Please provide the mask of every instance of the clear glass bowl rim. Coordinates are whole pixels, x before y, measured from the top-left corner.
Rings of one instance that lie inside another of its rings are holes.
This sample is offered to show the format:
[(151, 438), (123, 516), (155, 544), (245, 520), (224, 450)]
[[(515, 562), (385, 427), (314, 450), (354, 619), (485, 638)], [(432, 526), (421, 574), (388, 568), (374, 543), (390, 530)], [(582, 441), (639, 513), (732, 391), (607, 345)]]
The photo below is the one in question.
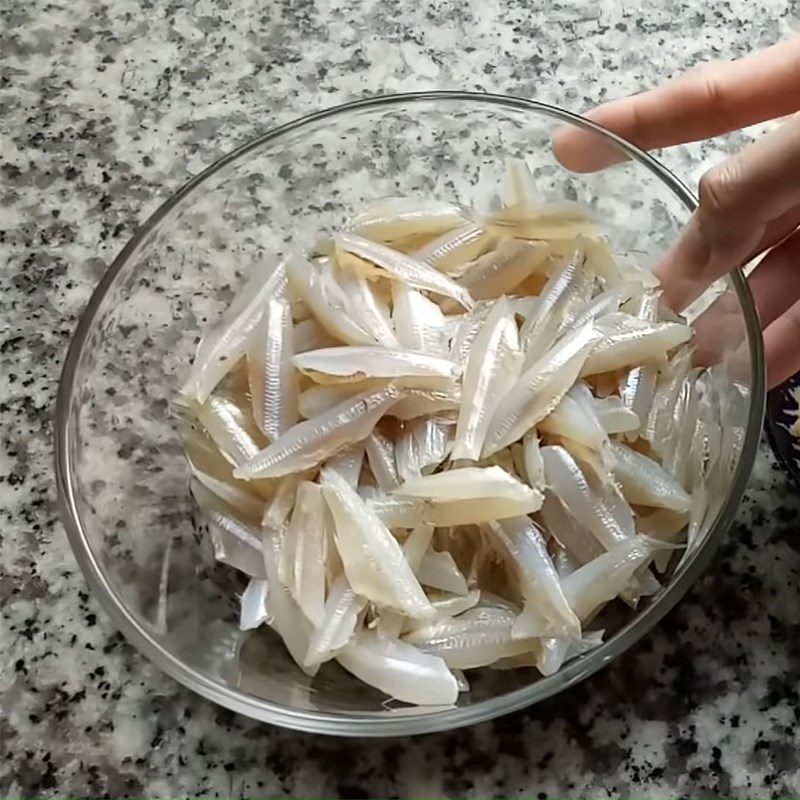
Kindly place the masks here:
[(154, 212), (119, 253), (96, 287), (73, 335), (62, 370), (55, 408), (55, 468), (61, 517), (73, 551), (90, 587), (125, 638), (162, 670), (188, 688), (222, 706), (255, 719), (299, 731), (345, 736), (396, 736), (428, 733), (471, 725), (524, 708), (578, 683), (610, 662), (648, 632), (675, 605), (702, 572), (736, 513), (753, 465), (761, 433), (765, 399), (765, 371), (761, 331), (753, 299), (741, 269), (730, 273), (745, 318), (753, 375), (748, 422), (741, 454), (727, 497), (710, 532), (694, 556), (673, 579), (667, 590), (599, 648), (567, 665), (555, 675), (499, 697), (421, 716), (350, 714), (296, 710), (265, 701), (222, 684), (193, 669), (156, 642), (125, 605), (106, 578), (103, 568), (87, 542), (74, 493), (73, 468), (69, 451), (70, 414), (78, 368), (85, 345), (109, 289), (143, 241), (175, 206), (217, 172), (268, 142), (305, 127), (358, 111), (442, 101), (528, 112), (585, 129), (609, 140), (631, 159), (661, 179), (690, 213), (696, 209), (699, 201), (681, 181), (652, 156), (600, 126), (573, 113), (548, 104), (512, 96), (460, 91), (434, 91), (375, 96), (317, 111), (270, 130), (229, 153), (190, 180)]

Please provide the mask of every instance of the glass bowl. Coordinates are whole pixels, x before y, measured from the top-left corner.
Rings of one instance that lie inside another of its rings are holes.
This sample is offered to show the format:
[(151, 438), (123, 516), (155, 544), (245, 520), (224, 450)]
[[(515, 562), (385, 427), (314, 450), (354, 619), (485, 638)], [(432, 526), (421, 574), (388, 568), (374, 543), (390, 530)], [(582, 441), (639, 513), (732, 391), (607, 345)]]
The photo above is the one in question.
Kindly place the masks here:
[[(63, 370), (56, 408), (56, 467), (62, 514), (72, 547), (92, 589), (126, 637), (148, 658), (184, 685), (226, 707), (260, 720), (305, 731), (361, 736), (402, 735), (448, 729), (485, 720), (537, 702), (571, 686), (609, 662), (645, 634), (687, 592), (731, 522), (753, 464), (764, 410), (764, 377), (760, 330), (747, 284), (738, 270), (713, 287), (713, 293), (727, 295), (724, 342), (710, 342), (719, 350), (744, 352), (746, 364), (732, 384), (731, 423), (742, 428), (741, 446), (731, 459), (730, 477), (697, 546), (660, 593), (620, 620), (604, 644), (545, 679), (532, 670), (471, 672), (471, 689), (450, 709), (409, 708), (390, 701), (329, 662), (312, 681), (296, 668), (272, 632), (240, 633), (234, 592), (242, 590), (237, 572), (211, 561), (198, 541), (178, 421), (169, 408), (194, 353), (201, 330), (214, 323), (255, 264), (316, 240), (321, 230), (333, 230), (364, 201), (390, 195), (424, 195), (479, 206), (500, 191), (505, 157), (526, 157), (544, 199), (578, 199), (591, 205), (609, 230), (613, 245), (651, 266), (684, 226), (697, 203), (688, 189), (653, 158), (607, 132), (563, 110), (522, 99), (482, 94), (438, 92), (368, 99), (316, 113), (271, 131), (227, 156), (188, 183), (144, 224), (103, 276), (75, 333)], [(553, 132), (562, 125), (576, 125), (629, 156), (626, 162), (596, 174), (572, 174), (555, 160), (550, 144)], [(704, 335), (719, 338), (713, 326)]]

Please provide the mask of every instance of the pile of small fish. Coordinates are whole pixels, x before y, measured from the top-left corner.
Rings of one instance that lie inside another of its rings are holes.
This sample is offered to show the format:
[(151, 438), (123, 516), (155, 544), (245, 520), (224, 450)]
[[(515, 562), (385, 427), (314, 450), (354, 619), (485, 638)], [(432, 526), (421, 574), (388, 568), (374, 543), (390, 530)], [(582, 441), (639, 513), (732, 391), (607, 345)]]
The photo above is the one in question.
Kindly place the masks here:
[(500, 210), (480, 216), (451, 203), (399, 198), (375, 202), (350, 219), (338, 234), (260, 270), (235, 299), (218, 326), (203, 336), (179, 401), (187, 419), (186, 450), (193, 476), (192, 487), (217, 558), (251, 577), (241, 599), (241, 628), (271, 625), (301, 669), (312, 676), (329, 659), (398, 701), (447, 706), (469, 687), (463, 669), (535, 666), (545, 675), (601, 643), (603, 631), (587, 629), (604, 605), (618, 597), (631, 606), (662, 588), (658, 578), (678, 551), (696, 539), (709, 510), (709, 475), (727, 447), (714, 405), (713, 371), (692, 368), (691, 327), (660, 304), (657, 282), (649, 272), (613, 252), (590, 211), (575, 203), (542, 204), (523, 161), (508, 167), (505, 199)]

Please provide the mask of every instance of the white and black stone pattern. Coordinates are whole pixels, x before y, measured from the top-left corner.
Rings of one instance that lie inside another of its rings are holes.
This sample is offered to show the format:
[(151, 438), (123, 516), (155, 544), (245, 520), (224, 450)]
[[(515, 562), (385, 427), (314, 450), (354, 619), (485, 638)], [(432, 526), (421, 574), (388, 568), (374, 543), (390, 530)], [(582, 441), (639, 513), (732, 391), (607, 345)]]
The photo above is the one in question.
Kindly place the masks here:
[[(78, 318), (105, 267), (146, 217), (189, 177), (256, 134), (309, 111), (377, 92), (456, 88), (514, 93), (582, 110), (597, 102), (639, 90), (701, 62), (740, 55), (800, 28), (799, 0), (667, 0), (651, 3), (514, 0), (315, 2), (311, 0), (113, 0), (35, 0), (3, 3), (0, 36), (3, 140), (0, 146), (0, 333), (3, 457), (0, 461), (3, 728), (0, 794), (5, 797), (478, 797), (721, 796), (784, 797), (800, 795), (800, 500), (763, 445), (742, 508), (713, 565), (687, 596), (653, 632), (616, 662), (577, 687), (522, 713), (469, 729), (408, 740), (353, 742), (282, 731), (239, 717), (202, 700), (159, 672), (120, 637), (87, 589), (57, 518), (52, 461), (52, 415), (59, 369)], [(664, 154), (667, 165), (689, 183), (757, 130)]]

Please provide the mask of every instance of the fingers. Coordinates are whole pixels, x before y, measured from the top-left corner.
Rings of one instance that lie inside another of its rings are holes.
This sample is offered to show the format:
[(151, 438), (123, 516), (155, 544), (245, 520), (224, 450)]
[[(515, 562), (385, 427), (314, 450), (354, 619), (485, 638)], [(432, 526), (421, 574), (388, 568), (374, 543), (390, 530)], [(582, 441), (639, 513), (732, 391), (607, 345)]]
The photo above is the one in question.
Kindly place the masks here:
[[(768, 382), (772, 388), (800, 368), (800, 331), (794, 331), (794, 341), (791, 338), (793, 319), (796, 323), (800, 296), (800, 227), (769, 252), (750, 275), (749, 283), (764, 332)], [(699, 366), (710, 366), (722, 360), (726, 353), (737, 350), (730, 365), (743, 377), (748, 374), (749, 349), (744, 342), (745, 333), (740, 302), (732, 290), (727, 290), (694, 321), (695, 362)]]
[[(647, 92), (600, 106), (586, 114), (588, 118), (644, 149), (652, 149), (708, 138), (755, 123), (784, 116), (800, 109), (800, 35), (734, 62), (703, 66)], [(566, 168), (579, 172), (591, 172), (624, 160), (625, 156), (611, 145), (603, 144), (595, 134), (571, 127), (557, 131), (553, 143), (555, 155)]]
[(762, 253), (779, 243), (800, 226), (800, 205), (789, 209), (778, 217), (768, 223), (761, 239), (754, 249), (748, 253), (738, 266), (743, 266)]
[(664, 285), (666, 303), (677, 310), (683, 309), (712, 282), (743, 262), (765, 236), (769, 224), (800, 203), (800, 115), (752, 144), (717, 168), (704, 175), (700, 183), (700, 205), (684, 232), (656, 270)]
[[(800, 298), (800, 230), (795, 232), (767, 254), (750, 275), (749, 283), (759, 314), (762, 326), (767, 327), (791, 307), (794, 302)], [(800, 351), (800, 338), (796, 346)]]
[(764, 345), (767, 368), (767, 382), (769, 390), (777, 386), (800, 370), (800, 299), (764, 330)]
[(730, 287), (720, 296), (701, 314), (692, 323), (694, 334), (692, 342), (695, 349), (694, 360), (695, 366), (709, 367), (720, 362), (731, 352), (735, 352), (736, 373), (743, 377), (748, 375), (750, 351), (745, 345), (746, 329), (742, 314), (742, 307), (736, 292)]

